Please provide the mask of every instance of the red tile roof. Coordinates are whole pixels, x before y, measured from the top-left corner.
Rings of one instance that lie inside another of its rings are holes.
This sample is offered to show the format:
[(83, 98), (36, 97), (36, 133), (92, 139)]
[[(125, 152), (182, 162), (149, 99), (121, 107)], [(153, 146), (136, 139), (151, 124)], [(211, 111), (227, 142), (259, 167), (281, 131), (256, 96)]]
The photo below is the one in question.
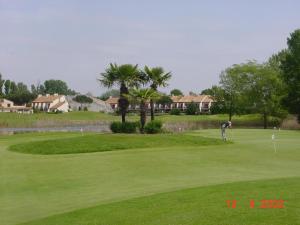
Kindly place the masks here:
[(112, 97), (108, 98), (105, 102), (109, 104), (118, 104), (119, 97)]
[(203, 102), (212, 102), (213, 100), (211, 96), (207, 95), (200, 95), (192, 96), (194, 95), (190, 95), (186, 96), (183, 96), (178, 100), (175, 102), (183, 103), (187, 103), (194, 102), (198, 103)]
[(50, 103), (57, 99), (60, 99), (58, 98), (62, 97), (62, 95), (51, 95), (47, 96), (40, 96), (36, 98), (33, 102), (34, 103), (43, 103), (47, 102), (45, 103)]
[(65, 100), (64, 102), (60, 102), (55, 105), (49, 108), (52, 109), (57, 109), (61, 106), (66, 103)]

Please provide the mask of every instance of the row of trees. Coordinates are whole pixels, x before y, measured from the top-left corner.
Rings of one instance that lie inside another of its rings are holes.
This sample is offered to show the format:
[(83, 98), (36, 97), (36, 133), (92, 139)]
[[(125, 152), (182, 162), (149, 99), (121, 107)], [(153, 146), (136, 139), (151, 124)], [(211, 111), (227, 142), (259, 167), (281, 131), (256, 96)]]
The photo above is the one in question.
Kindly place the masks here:
[(250, 61), (246, 63), (236, 64), (223, 71), (220, 76), (220, 82), (218, 86), (216, 85), (209, 89), (203, 90), (201, 94), (207, 94), (211, 95), (216, 99), (217, 103), (213, 106), (212, 111), (216, 113), (229, 113), (229, 121), (234, 114), (253, 113), (258, 113), (262, 114), (264, 121), (264, 127), (267, 128), (267, 120), (269, 116), (275, 116), (284, 117), (287, 109), (291, 113), (297, 114), (300, 122), (300, 34), (300, 30), (295, 30), (290, 36), (287, 42), (288, 48), (283, 50), (269, 58), (267, 62), (263, 63), (259, 63), (255, 61)]
[(140, 106), (141, 130), (144, 126), (146, 121), (146, 102), (150, 100), (151, 120), (154, 120), (154, 100), (158, 99), (160, 95), (157, 90), (159, 87), (163, 87), (167, 86), (171, 76), (171, 72), (165, 72), (163, 68), (159, 67), (155, 67), (151, 68), (145, 66), (143, 70), (139, 69), (138, 65), (124, 64), (125, 65), (110, 64), (108, 68), (101, 75), (99, 81), (104, 87), (111, 88), (116, 85), (119, 87), (119, 108), (121, 113), (122, 119), (122, 123), (125, 123), (126, 119), (126, 115), (129, 104), (130, 99), (139, 102)]
[(34, 99), (40, 94), (52, 94), (56, 93), (66, 95), (72, 95), (76, 94), (76, 92), (72, 90), (69, 89), (67, 84), (63, 81), (59, 80), (46, 80), (43, 84), (31, 85), (31, 89), (29, 89), (27, 85), (22, 82), (16, 82), (8, 79), (4, 79), (0, 73), (0, 98), (4, 98), (8, 99), (12, 101), (16, 104), (18, 105), (22, 105), (28, 103), (29, 103)]

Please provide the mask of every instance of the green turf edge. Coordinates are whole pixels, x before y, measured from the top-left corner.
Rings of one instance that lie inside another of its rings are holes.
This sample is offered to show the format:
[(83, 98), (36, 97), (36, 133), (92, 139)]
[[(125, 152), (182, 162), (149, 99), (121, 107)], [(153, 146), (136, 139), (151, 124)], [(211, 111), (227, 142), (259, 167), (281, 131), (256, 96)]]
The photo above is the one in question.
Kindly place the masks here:
[[(123, 201), (101, 205), (52, 216), (41, 219), (21, 224), (23, 225), (84, 225), (131, 225), (150, 224), (157, 225), (162, 224), (183, 225), (181, 224), (190, 225), (194, 224), (201, 225), (267, 225), (293, 225), (300, 224), (300, 177), (295, 177), (291, 178), (286, 178), (267, 180), (247, 181), (230, 183), (208, 186), (193, 188), (141, 197)], [(285, 208), (281, 209), (261, 209), (259, 205), (262, 199), (281, 199), (285, 200)], [(226, 200), (238, 200), (237, 208), (233, 209), (227, 207)], [(254, 209), (249, 208), (249, 202), (252, 198), (257, 203)]]
[(229, 144), (233, 142), (224, 142), (218, 139), (184, 134), (163, 134), (151, 135), (129, 134), (99, 134), (95, 135), (88, 135), (80, 137), (62, 138), (56, 140), (54, 139), (50, 140), (34, 141), (16, 144), (8, 146), (8, 150), (15, 152), (33, 154), (47, 155), (56, 154), (65, 154), (86, 153), (101, 152), (121, 150), (138, 149), (156, 148), (178, 146), (205, 146), (214, 145)]

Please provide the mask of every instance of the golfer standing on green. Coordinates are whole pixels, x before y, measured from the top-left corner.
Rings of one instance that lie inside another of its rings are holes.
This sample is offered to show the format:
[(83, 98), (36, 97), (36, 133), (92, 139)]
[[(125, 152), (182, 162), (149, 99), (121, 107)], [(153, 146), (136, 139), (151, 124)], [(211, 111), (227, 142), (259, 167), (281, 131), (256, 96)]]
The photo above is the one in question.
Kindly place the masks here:
[(227, 140), (226, 135), (226, 128), (231, 128), (231, 121), (226, 121), (228, 122), (222, 122), (221, 125), (221, 134), (223, 141), (226, 141)]

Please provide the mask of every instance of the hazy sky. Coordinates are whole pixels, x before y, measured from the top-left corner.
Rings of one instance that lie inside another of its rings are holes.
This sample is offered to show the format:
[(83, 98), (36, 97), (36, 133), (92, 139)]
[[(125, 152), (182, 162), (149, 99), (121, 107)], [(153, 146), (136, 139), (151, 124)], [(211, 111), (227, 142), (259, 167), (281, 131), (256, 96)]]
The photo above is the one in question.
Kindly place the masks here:
[(217, 84), (220, 72), (232, 64), (245, 62), (250, 59), (264, 61), (272, 54), (286, 47), (286, 39), (292, 31), (300, 27), (300, 0), (283, 0), (279, 1), (273, 0), (209, 0), (205, 1), (197, 0), (104, 0), (0, 0), (0, 72), (4, 77), (17, 81), (22, 81), (28, 84), (42, 82), (47, 79), (61, 79), (67, 81), (70, 87), (84, 93), (91, 91), (96, 96), (105, 91), (96, 80), (111, 61), (119, 64), (128, 63), (153, 66), (162, 66), (168, 71), (172, 71), (173, 75), (170, 85), (165, 91), (175, 88), (179, 88), (186, 92), (190, 90), (197, 92), (209, 87), (213, 84)]

